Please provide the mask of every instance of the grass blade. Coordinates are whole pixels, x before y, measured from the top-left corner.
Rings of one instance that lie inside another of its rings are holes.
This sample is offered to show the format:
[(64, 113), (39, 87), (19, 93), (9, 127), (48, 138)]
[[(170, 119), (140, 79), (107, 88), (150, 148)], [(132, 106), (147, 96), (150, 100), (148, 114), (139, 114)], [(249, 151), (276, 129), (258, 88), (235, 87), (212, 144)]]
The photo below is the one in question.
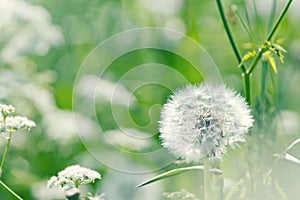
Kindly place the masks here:
[(300, 143), (300, 138), (299, 138), (293, 142), (287, 147), (285, 151), (288, 151), (289, 150), (299, 143)]
[[(195, 166), (180, 168), (174, 169), (159, 175), (152, 178), (142, 183), (135, 187), (138, 188), (139, 188), (154, 182), (173, 176), (186, 172), (193, 170), (203, 170), (204, 168), (204, 166), (202, 166), (198, 165), (200, 166)], [(222, 171), (218, 169), (210, 169), (211, 172), (216, 174), (218, 175), (222, 174)]]

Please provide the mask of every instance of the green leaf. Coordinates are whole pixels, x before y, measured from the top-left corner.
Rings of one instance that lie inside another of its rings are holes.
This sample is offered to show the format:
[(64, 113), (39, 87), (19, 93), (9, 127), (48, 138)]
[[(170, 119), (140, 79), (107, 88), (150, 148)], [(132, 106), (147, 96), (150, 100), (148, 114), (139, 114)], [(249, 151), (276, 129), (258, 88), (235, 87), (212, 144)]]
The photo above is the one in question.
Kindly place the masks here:
[[(159, 175), (152, 178), (142, 183), (137, 186), (136, 187), (136, 188), (140, 188), (141, 187), (157, 181), (173, 176), (186, 172), (193, 170), (203, 170), (204, 168), (204, 166), (200, 166), (199, 164), (199, 166), (195, 166), (180, 168), (174, 169)], [(211, 172), (217, 174), (217, 175), (221, 175), (222, 173), (222, 171), (218, 169), (212, 168), (214, 169), (210, 169)]]

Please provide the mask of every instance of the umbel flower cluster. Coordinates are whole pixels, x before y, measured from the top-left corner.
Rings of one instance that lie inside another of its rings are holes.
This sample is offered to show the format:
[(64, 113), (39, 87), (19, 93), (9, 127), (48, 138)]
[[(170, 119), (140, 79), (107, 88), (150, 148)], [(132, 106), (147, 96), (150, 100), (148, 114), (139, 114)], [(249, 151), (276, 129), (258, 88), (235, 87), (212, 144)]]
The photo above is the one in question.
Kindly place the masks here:
[(64, 191), (66, 191), (70, 190), (74, 188), (78, 188), (79, 185), (91, 183), (95, 181), (97, 179), (101, 179), (101, 175), (97, 172), (93, 170), (77, 165), (72, 165), (59, 172), (58, 171), (58, 176), (52, 176), (48, 182), (47, 187), (50, 188), (58, 186), (61, 186)]
[(253, 123), (253, 119), (247, 104), (243, 98), (235, 92), (223, 85), (199, 84), (201, 85), (189, 85), (180, 90), (176, 91), (169, 99), (167, 103), (163, 107), (161, 111), (161, 119), (159, 123), (160, 127), (159, 129), (161, 136), (163, 146), (176, 156), (191, 162), (198, 162), (203, 158), (207, 157), (211, 159), (215, 159), (220, 160), (228, 147), (232, 147), (236, 146), (237, 142), (245, 142), (245, 135)]
[(15, 113), (15, 107), (11, 106), (13, 105), (8, 105), (0, 104), (0, 129), (1, 133), (5, 132), (9, 132), (11, 133), (16, 131), (17, 130), (25, 130), (29, 131), (31, 128), (36, 126), (35, 122), (34, 122), (30, 120), (25, 117), (19, 116), (10, 116), (14, 111)]

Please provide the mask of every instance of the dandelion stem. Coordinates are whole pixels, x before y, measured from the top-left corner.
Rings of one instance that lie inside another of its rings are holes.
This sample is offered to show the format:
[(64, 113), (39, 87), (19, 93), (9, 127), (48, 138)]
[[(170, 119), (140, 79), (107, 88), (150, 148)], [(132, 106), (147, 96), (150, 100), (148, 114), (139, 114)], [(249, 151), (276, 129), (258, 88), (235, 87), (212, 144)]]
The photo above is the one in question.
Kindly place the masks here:
[(0, 180), (0, 184), (3, 188), (9, 192), (15, 197), (17, 198), (15, 199), (23, 200), (21, 197), (12, 190), (4, 183)]
[(203, 160), (204, 170), (204, 200), (209, 200), (213, 199), (211, 197), (212, 192), (211, 191), (211, 175), (209, 169), (210, 171), (209, 167), (210, 168), (209, 164), (209, 160), (208, 158), (204, 158)]
[[(285, 6), (283, 10), (278, 18), (276, 22), (269, 33), (265, 40), (265, 43), (271, 40), (279, 26), (279, 25), (286, 14), (293, 0), (289, 0), (287, 4)], [(263, 53), (263, 49), (260, 49), (258, 53), (253, 62), (252, 62), (250, 67), (248, 71), (247, 69), (247, 74), (251, 74), (255, 68)]]
[[(240, 64), (242, 61), (242, 57), (240, 53), (236, 43), (234, 39), (233, 35), (230, 29), (228, 21), (226, 18), (223, 6), (221, 0), (216, 0), (220, 15), (226, 32), (229, 40), (234, 52), (237, 59)], [(242, 63), (241, 68), (243, 71), (244, 73), (247, 70), (245, 65), (243, 64)]]
[[(214, 177), (216, 177), (216, 182), (218, 187), (217, 189), (219, 190), (215, 191), (219, 194), (219, 198), (217, 199), (222, 200), (224, 199), (224, 194), (223, 190), (224, 186), (224, 182), (223, 173), (221, 174), (215, 174)], [(218, 164), (217, 169), (220, 169), (220, 164)]]
[(6, 158), (8, 151), (8, 150), (10, 146), (12, 134), (12, 132), (9, 132), (9, 135), (7, 143), (5, 149), (2, 159), (0, 167), (0, 179), (2, 175), (2, 172)]

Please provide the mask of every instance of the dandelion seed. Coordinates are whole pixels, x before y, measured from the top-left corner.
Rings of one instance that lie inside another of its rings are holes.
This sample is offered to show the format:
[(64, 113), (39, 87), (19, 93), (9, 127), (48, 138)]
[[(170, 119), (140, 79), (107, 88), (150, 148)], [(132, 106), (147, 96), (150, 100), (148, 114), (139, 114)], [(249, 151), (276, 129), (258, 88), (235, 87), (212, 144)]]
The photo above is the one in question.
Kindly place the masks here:
[(58, 186), (61, 186), (64, 191), (67, 191), (71, 189), (76, 188), (80, 185), (94, 182), (97, 179), (101, 179), (101, 175), (97, 172), (93, 170), (77, 165), (72, 165), (63, 170), (58, 173), (58, 176), (52, 176), (48, 182), (47, 187), (50, 188)]
[(162, 144), (165, 147), (176, 156), (183, 158), (189, 161), (199, 162), (202, 158), (207, 157), (220, 160), (228, 147), (232, 147), (236, 146), (237, 142), (245, 142), (245, 135), (253, 123), (253, 119), (249, 109), (244, 99), (235, 92), (222, 85), (200, 84), (202, 85), (189, 85), (173, 94), (168, 101), (163, 107), (161, 113), (161, 119), (159, 123), (160, 127), (159, 130), (161, 134)]

